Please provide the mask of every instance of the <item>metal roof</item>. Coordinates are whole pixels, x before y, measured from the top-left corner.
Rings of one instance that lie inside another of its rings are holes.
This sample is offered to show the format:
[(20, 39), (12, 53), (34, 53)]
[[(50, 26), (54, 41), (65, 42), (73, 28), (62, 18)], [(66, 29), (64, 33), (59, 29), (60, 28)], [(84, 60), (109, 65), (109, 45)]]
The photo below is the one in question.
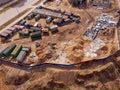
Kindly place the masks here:
[(27, 54), (25, 51), (21, 51), (17, 57), (16, 60), (19, 62), (23, 62)]
[(36, 9), (32, 12), (37, 13), (44, 15), (55, 17), (60, 18), (62, 17), (62, 14), (59, 12), (57, 12), (53, 10), (47, 8), (43, 8), (43, 7), (39, 9)]
[(0, 32), (0, 36), (5, 37), (9, 36), (8, 35), (8, 33), (2, 32), (1, 34)]
[(5, 51), (8, 47), (9, 46), (5, 45), (1, 47), (0, 48), (0, 53), (1, 55), (3, 51), (4, 53), (4, 49)]

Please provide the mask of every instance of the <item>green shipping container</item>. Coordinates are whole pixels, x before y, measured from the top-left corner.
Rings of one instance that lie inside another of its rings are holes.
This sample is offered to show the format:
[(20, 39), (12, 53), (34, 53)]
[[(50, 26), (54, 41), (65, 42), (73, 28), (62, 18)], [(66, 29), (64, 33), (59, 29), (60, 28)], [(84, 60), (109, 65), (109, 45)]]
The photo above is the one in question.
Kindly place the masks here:
[(31, 38), (37, 38), (41, 37), (41, 33), (39, 32), (34, 32), (36, 33), (31, 33)]
[(3, 53), (4, 56), (9, 56), (14, 49), (15, 49), (16, 45), (17, 44), (13, 44), (7, 48)]
[(22, 45), (18, 46), (13, 50), (14, 51), (10, 54), (12, 55), (10, 56), (17, 57), (22, 49)]

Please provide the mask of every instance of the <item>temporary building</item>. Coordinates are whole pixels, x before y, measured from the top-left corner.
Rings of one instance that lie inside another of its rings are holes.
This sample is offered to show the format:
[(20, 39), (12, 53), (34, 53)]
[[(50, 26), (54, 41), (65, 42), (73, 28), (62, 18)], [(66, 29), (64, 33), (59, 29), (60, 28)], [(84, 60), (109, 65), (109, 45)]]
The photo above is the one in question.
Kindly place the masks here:
[(17, 30), (21, 30), (25, 27), (24, 26), (18, 25), (14, 25), (14, 26)]
[(35, 17), (35, 20), (38, 21), (41, 17), (40, 13), (39, 15), (38, 13)]
[(31, 35), (30, 35), (32, 40), (39, 38), (41, 38), (42, 34), (41, 36), (41, 32), (33, 32), (35, 33), (31, 33)]
[(13, 27), (10, 27), (7, 29), (15, 33), (17, 31), (15, 27), (11, 26)]
[(16, 60), (20, 63), (22, 63), (24, 60), (27, 54), (25, 51), (21, 51), (17, 57)]
[(7, 48), (3, 53), (4, 56), (9, 56), (14, 49), (15, 49), (16, 45), (17, 44), (13, 44)]
[(4, 32), (1, 32), (0, 35), (2, 41), (8, 39), (9, 37), (10, 36), (6, 33)]
[(13, 31), (7, 30), (3, 31), (8, 34), (10, 36), (14, 35), (13, 34)]
[(84, 4), (87, 0), (68, 0), (70, 4), (72, 4), (74, 6), (79, 6)]
[(21, 20), (19, 23), (21, 25), (23, 25), (27, 22), (25, 20)]
[(19, 36), (22, 37), (29, 37), (30, 33), (29, 35), (29, 31), (19, 31)]
[(35, 13), (39, 14), (43, 17), (49, 16), (55, 18), (62, 18), (62, 16), (61, 12), (60, 12), (53, 10), (52, 10), (48, 8), (42, 7), (38, 9), (36, 8), (37, 9), (33, 10), (33, 13)]
[(24, 51), (29, 52), (31, 49), (31, 47), (24, 46), (22, 49), (22, 51)]
[(0, 55), (2, 55), (2, 53), (9, 47), (6, 45), (2, 46), (0, 48)]
[(30, 13), (27, 17), (29, 21), (30, 20), (33, 19), (34, 15), (35, 17), (34, 13)]
[(11, 54), (11, 56), (16, 57), (17, 57), (20, 52), (22, 49), (22, 45), (20, 45), (16, 46), (16, 47)]
[(31, 27), (29, 31), (29, 33), (37, 32), (41, 32), (41, 29), (36, 27)]
[(51, 25), (50, 30), (51, 32), (55, 32), (58, 31), (58, 26), (56, 25), (52, 26)]
[(47, 25), (48, 24), (53, 20), (52, 17), (47, 17), (46, 20)]

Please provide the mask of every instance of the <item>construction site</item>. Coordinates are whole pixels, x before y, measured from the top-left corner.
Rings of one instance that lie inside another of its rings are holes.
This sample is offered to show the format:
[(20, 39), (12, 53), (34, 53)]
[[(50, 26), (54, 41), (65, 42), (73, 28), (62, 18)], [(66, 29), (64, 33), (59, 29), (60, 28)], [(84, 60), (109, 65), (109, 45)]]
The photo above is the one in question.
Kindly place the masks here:
[[(20, 86), (14, 90), (52, 90), (51, 84), (55, 83), (56, 85), (53, 90), (119, 90), (120, 89), (107, 89), (102, 87), (105, 86), (101, 84), (104, 83), (103, 77), (101, 80), (100, 87), (94, 87), (93, 83), (90, 83), (90, 87), (85, 86), (86, 89), (83, 88), (82, 86), (84, 82), (84, 77), (85, 79), (94, 74), (94, 70), (99, 73), (96, 68), (101, 67), (100, 73), (104, 69), (111, 69), (106, 67), (102, 67), (102, 63), (107, 64), (109, 61), (115, 64), (119, 62), (109, 59), (115, 57), (120, 58), (116, 55), (116, 51), (118, 55), (120, 48), (120, 9), (120, 0), (41, 0), (41, 3), (37, 6), (32, 6), (34, 7), (31, 11), (15, 22), (11, 25), (7, 27), (0, 31), (0, 55), (1, 63), (7, 64), (7, 66), (4, 66), (6, 70), (10, 66), (14, 67), (11, 65), (19, 66), (18, 68), (24, 67), (22, 72), (27, 69), (32, 69), (34, 66), (33, 72), (40, 70), (43, 74), (47, 72), (53, 72), (50, 78), (54, 78), (54, 80), (65, 80), (61, 76), (59, 79), (59, 76), (64, 74), (65, 76), (70, 74), (69, 80), (71, 78), (70, 82), (64, 81), (69, 85), (73, 84), (72, 80), (74, 76), (76, 82), (78, 86), (79, 84), (81, 89), (77, 88), (75, 89), (71, 86), (70, 88), (63, 86), (59, 86), (62, 84), (50, 81), (50, 86), (47, 82), (47, 89), (41, 88), (34, 89), (28, 87)], [(78, 76), (75, 76), (69, 72), (65, 72), (61, 71), (61, 66), (65, 71), (69, 70)], [(85, 70), (91, 68), (93, 72), (89, 70), (84, 72), (84, 67)], [(49, 71), (48, 69), (44, 70), (46, 68), (48, 68), (48, 66), (52, 66)], [(56, 71), (57, 75), (54, 76), (54, 70)], [(117, 72), (112, 69), (116, 76)], [(59, 71), (64, 73), (59, 75)], [(114, 64), (110, 64), (109, 66), (111, 67)], [(29, 75), (25, 76), (29, 79)], [(77, 72), (73, 71), (74, 68)], [(71, 66), (68, 68), (67, 70), (67, 66)], [(61, 89), (55, 89), (59, 87)], [(58, 68), (54, 68), (54, 66), (57, 67)], [(11, 82), (12, 84), (16, 82)], [(36, 85), (32, 87), (37, 87)], [(8, 80), (7, 82), (12, 81)], [(59, 67), (60, 65), (60, 69), (58, 69)], [(80, 71), (78, 72), (78, 68)], [(88, 73), (86, 74), (86, 72), (90, 72)], [(99, 74), (95, 74), (96, 76)], [(83, 78), (81, 80), (82, 75)], [(23, 84), (25, 85), (29, 83)], [(105, 61), (100, 60), (106, 60)], [(42, 67), (42, 69), (39, 68)], [(46, 76), (48, 79), (47, 75)], [(93, 88), (98, 88), (94, 89)]]
[[(86, 8), (88, 7), (83, 8), (79, 7), (80, 8), (73, 7), (74, 3), (66, 0), (64, 1), (61, 0), (59, 1), (54, 0), (50, 1), (46, 1), (43, 6), (38, 6), (22, 19), (20, 20), (15, 24), (0, 33), (1, 39), (1, 58), (7, 60), (5, 59), (9, 57), (10, 61), (17, 63), (21, 63), (27, 65), (33, 65), (45, 62), (50, 63), (65, 64), (69, 64), (78, 63), (91, 60), (96, 59), (104, 58), (109, 56), (116, 52), (119, 48), (118, 39), (117, 24), (118, 26), (119, 17), (116, 16), (117, 12), (113, 14), (109, 11), (111, 11), (115, 10), (117, 8), (116, 3), (110, 2), (106, 0), (107, 4), (106, 7), (104, 4), (104, 8), (102, 4), (98, 5), (98, 1), (96, 5), (91, 5), (96, 3), (94, 2), (81, 2), (80, 5), (75, 6), (79, 6), (83, 3), (89, 7), (92, 7), (90, 8)], [(105, 8), (109, 9), (106, 12), (104, 9), (107, 9)], [(104, 10), (100, 9), (101, 6)], [(23, 47), (27, 47), (25, 49), (25, 51)], [(69, 8), (66, 10), (67, 6)], [(13, 53), (17, 55), (14, 56)], [(111, 13), (107, 13), (108, 11)], [(17, 59), (19, 58), (20, 60)]]

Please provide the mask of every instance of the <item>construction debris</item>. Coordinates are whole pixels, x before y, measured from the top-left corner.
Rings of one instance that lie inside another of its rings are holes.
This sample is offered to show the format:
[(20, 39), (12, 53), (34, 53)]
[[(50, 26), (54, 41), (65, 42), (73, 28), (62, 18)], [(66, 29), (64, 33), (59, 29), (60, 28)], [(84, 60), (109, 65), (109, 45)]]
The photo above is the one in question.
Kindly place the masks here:
[(97, 57), (97, 53), (96, 55), (97, 50), (98, 50), (104, 46), (105, 45), (104, 41), (98, 38), (96, 39), (90, 43), (90, 45), (85, 48), (84, 49), (84, 53), (86, 57), (93, 57), (91, 58), (96, 57)]
[(103, 14), (97, 18), (96, 22), (92, 27), (87, 29), (84, 34), (83, 39), (86, 40), (94, 40), (97, 36), (98, 32), (101, 30), (105, 30), (109, 27), (113, 27), (117, 26), (118, 22), (118, 19), (117, 21), (113, 20), (112, 21), (113, 17), (112, 16), (105, 14)]

